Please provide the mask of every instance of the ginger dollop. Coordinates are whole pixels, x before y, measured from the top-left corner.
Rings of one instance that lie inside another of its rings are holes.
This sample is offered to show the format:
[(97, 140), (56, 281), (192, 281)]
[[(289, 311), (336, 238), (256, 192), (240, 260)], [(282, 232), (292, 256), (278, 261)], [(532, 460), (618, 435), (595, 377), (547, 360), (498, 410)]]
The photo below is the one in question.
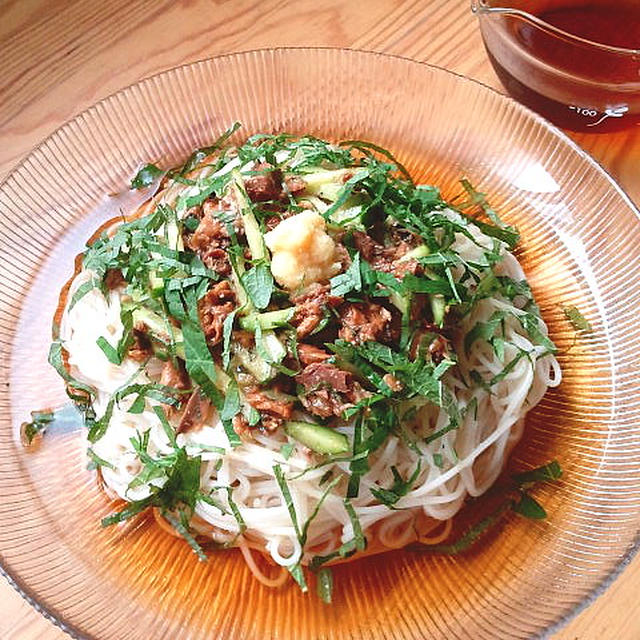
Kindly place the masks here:
[(316, 212), (307, 210), (283, 220), (272, 230), (264, 235), (265, 243), (272, 253), (271, 270), (276, 281), (285, 288), (291, 290), (317, 282), (326, 281), (341, 270), (341, 264), (336, 254), (336, 244), (326, 231), (326, 224), (324, 218)]

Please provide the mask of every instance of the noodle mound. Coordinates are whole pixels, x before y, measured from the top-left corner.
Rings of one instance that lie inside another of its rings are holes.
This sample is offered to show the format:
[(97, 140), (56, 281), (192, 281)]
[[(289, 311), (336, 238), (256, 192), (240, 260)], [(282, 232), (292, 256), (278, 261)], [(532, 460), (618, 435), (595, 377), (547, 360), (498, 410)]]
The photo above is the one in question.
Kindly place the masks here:
[(89, 451), (110, 493), (132, 504), (107, 520), (115, 523), (150, 507), (166, 528), (184, 536), (198, 554), (207, 541), (240, 548), (253, 572), (266, 586), (282, 585), (288, 572), (265, 576), (251, 553), (257, 549), (303, 582), (302, 564), (316, 568), (359, 551), (399, 548), (415, 541), (434, 544), (448, 537), (452, 519), (469, 496), (479, 496), (494, 483), (524, 428), (525, 415), (561, 377), (551, 341), (512, 249), (518, 233), (498, 220), (482, 196), (463, 180), (468, 199), (447, 204), (435, 187), (415, 186), (393, 157), (363, 142), (334, 145), (315, 138), (262, 135), (236, 147), (225, 146), (226, 136), (212, 147), (195, 153), (185, 166), (165, 173), (157, 194), (125, 221), (114, 224), (89, 247), (68, 292), (59, 334), (73, 388), (85, 388)]

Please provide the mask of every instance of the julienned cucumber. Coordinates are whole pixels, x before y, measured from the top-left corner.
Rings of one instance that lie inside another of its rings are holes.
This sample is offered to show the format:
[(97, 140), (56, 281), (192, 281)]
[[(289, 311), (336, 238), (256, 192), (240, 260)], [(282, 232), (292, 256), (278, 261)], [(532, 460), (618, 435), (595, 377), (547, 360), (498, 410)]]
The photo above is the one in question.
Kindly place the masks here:
[(285, 432), (294, 439), (317, 453), (324, 454), (338, 454), (350, 451), (350, 446), (347, 437), (334, 429), (313, 423), (297, 421), (290, 421), (285, 423)]
[(239, 171), (236, 169), (232, 171), (233, 183), (233, 191), (235, 198), (240, 210), (245, 232), (245, 236), (251, 252), (251, 258), (255, 261), (263, 259), (268, 259), (268, 254), (265, 247), (264, 238), (252, 209), (251, 202), (247, 196), (241, 175)]
[(240, 325), (242, 329), (255, 332), (258, 324), (262, 330), (270, 330), (284, 326), (291, 320), (295, 312), (295, 307), (275, 310), (258, 314), (254, 313), (240, 317)]
[[(180, 229), (175, 221), (169, 221), (159, 228), (156, 236), (162, 241), (171, 249), (175, 251), (184, 251), (184, 246)], [(164, 279), (158, 276), (156, 270), (149, 270), (149, 276), (150, 286), (152, 294), (155, 298), (161, 296), (164, 289)], [(151, 251), (150, 254), (152, 258), (156, 259), (160, 257), (159, 253)]]

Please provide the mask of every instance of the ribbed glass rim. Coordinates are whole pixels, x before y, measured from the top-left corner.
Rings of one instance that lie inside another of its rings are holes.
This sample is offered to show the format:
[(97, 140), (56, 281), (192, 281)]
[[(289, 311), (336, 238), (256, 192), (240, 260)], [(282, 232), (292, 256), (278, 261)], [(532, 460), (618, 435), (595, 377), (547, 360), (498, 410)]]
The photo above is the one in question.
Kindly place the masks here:
[[(444, 73), (474, 84), (506, 101), (526, 116), (544, 127), (604, 178), (640, 222), (640, 209), (625, 191), (599, 162), (583, 149), (558, 127), (509, 96), (482, 82), (441, 66), (400, 55), (347, 47), (315, 46), (284, 46), (255, 48), (207, 57), (174, 66), (131, 83), (109, 94), (64, 122), (39, 143), (33, 146), (0, 182), (0, 191), (27, 162), (32, 155), (86, 114), (92, 113), (135, 86), (152, 83), (159, 77), (172, 74), (180, 70), (205, 64), (211, 61), (245, 57), (261, 53), (283, 53), (333, 51), (356, 55), (365, 55), (379, 58), (394, 59)], [(611, 570), (590, 592), (567, 613), (538, 634), (538, 638), (547, 638), (562, 628), (604, 593), (640, 551), (640, 526), (632, 545)], [(71, 637), (80, 640), (96, 640), (80, 633), (73, 625), (41, 603), (21, 581), (18, 575), (13, 575), (5, 566), (0, 552), (0, 575), (41, 615)], [(479, 0), (483, 6), (487, 0)], [(479, 3), (472, 0), (472, 6)]]

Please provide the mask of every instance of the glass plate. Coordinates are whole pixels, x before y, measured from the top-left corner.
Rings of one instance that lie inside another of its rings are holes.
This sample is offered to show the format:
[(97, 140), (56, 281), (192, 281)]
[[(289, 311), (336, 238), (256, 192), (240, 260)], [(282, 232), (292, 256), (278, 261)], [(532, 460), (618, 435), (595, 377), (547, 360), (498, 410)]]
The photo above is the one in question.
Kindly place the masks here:
[[(102, 101), (58, 130), (23, 161), (0, 187), (0, 241), (3, 269), (0, 278), (0, 362), (3, 384), (0, 394), (0, 550), (4, 571), (22, 592), (72, 635), (91, 638), (296, 639), (522, 638), (545, 634), (571, 616), (606, 586), (634, 551), (640, 520), (640, 393), (639, 389), (640, 223), (634, 206), (598, 165), (557, 130), (518, 104), (475, 82), (434, 67), (386, 55), (334, 49), (278, 49), (235, 54), (195, 63), (149, 78)], [(335, 570), (335, 603), (329, 607), (292, 585), (271, 591), (254, 580), (237, 551), (213, 553), (208, 564), (199, 564), (185, 543), (165, 534), (147, 517), (124, 528), (100, 529), (99, 520), (112, 508), (86, 465), (82, 433), (72, 430), (50, 431), (37, 451), (26, 451), (19, 442), (19, 427), (32, 410), (64, 403), (63, 383), (46, 363), (51, 321), (60, 289), (73, 272), (73, 260), (87, 238), (114, 209), (97, 207), (104, 194), (121, 192), (140, 162), (174, 165), (194, 148), (211, 142), (235, 119), (245, 124), (238, 137), (261, 131), (309, 132), (329, 139), (362, 138), (392, 149), (418, 181), (440, 185), (446, 197), (459, 193), (458, 179), (466, 175), (523, 234), (519, 255), (559, 352), (565, 380), (528, 417), (526, 434), (510, 463), (520, 470), (557, 458), (566, 472), (562, 484), (536, 491), (550, 514), (546, 521), (531, 522), (511, 514), (500, 530), (472, 551), (457, 558), (400, 551), (339, 566)], [(562, 305), (576, 305), (594, 326), (593, 335), (577, 337), (564, 316)]]

